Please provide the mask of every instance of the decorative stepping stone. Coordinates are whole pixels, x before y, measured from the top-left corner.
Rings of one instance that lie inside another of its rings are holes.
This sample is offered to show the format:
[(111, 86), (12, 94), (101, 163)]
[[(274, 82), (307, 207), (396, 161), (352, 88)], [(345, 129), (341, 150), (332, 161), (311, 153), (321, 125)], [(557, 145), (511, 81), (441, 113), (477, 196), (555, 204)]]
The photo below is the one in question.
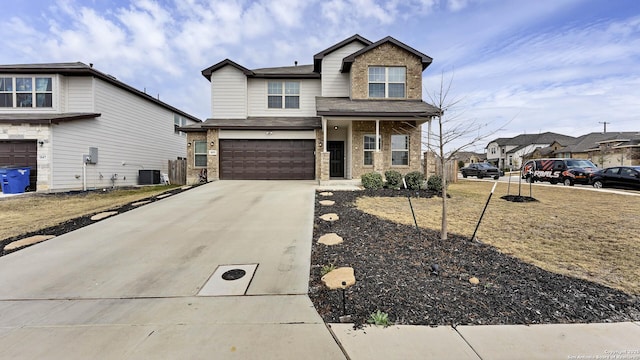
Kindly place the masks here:
[(318, 239), (318, 243), (320, 243), (329, 246), (335, 245), (339, 244), (343, 242), (343, 238), (339, 236), (335, 233), (329, 233), (322, 236)]
[(133, 206), (139, 206), (144, 205), (150, 203), (150, 201), (146, 200), (147, 201), (142, 201), (131, 204)]
[(479, 279), (475, 277), (471, 277), (469, 280), (470, 283), (474, 285), (476, 285), (480, 283)]
[(331, 206), (335, 204), (335, 201), (331, 200), (323, 200), (319, 201), (320, 205), (325, 206)]
[(181, 190), (187, 190), (193, 187), (190, 185), (188, 185), (186, 186), (181, 187)]
[[(321, 278), (321, 280), (330, 290), (346, 288), (355, 284), (356, 282), (354, 273), (354, 269), (351, 267), (340, 267), (328, 273)], [(345, 285), (341, 285), (344, 281)]]
[(108, 217), (112, 216), (118, 213), (117, 211), (111, 211), (107, 212), (104, 212), (93, 215), (90, 219), (93, 221), (101, 220)]
[(44, 241), (48, 240), (55, 237), (54, 235), (36, 235), (16, 241), (9, 244), (4, 247), (4, 251), (8, 251), (17, 249)]
[(322, 192), (318, 195), (325, 196), (333, 196), (333, 193), (331, 192)]
[(320, 216), (320, 217), (322, 220), (331, 222), (335, 221), (339, 219), (338, 215), (334, 213), (330, 213)]
[(158, 195), (157, 198), (160, 199), (165, 198), (172, 195), (173, 194), (160, 194), (162, 195)]

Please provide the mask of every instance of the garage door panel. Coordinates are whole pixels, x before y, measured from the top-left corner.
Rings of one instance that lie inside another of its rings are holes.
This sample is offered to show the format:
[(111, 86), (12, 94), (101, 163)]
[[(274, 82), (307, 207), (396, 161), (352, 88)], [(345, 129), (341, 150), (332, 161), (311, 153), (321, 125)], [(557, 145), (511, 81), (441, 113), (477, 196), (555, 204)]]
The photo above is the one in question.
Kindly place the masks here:
[(293, 179), (315, 179), (315, 159), (314, 148), (315, 142), (311, 140), (220, 140), (220, 173), (221, 179), (272, 179), (276, 180)]
[(30, 167), (30, 189), (36, 189), (37, 171), (37, 145), (35, 140), (2, 140), (0, 143), (0, 167)]

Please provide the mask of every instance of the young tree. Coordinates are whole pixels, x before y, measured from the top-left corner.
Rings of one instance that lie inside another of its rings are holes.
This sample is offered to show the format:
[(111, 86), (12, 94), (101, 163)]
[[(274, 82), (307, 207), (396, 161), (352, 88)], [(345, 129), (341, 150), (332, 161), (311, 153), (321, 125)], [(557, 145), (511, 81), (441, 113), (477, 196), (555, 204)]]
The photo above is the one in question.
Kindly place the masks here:
[(464, 112), (460, 112), (456, 109), (461, 105), (462, 99), (451, 98), (451, 91), (453, 76), (446, 82), (442, 72), (439, 88), (432, 92), (424, 90), (431, 104), (440, 110), (433, 119), (437, 128), (437, 133), (431, 133), (431, 123), (423, 146), (436, 154), (441, 171), (442, 183), (442, 218), (440, 236), (441, 240), (446, 240), (448, 236), (447, 205), (447, 178), (444, 172), (446, 164), (460, 152), (471, 147), (493, 135), (498, 131), (504, 129), (505, 123), (497, 129), (489, 130), (488, 123), (481, 123), (464, 117)]

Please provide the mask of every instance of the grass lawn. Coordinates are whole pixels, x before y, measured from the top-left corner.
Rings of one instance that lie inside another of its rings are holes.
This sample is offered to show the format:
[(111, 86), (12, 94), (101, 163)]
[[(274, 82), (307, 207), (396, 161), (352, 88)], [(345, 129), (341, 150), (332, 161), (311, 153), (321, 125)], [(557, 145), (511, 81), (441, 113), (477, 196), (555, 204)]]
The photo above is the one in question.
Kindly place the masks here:
[(106, 192), (94, 191), (72, 195), (64, 194), (30, 194), (0, 199), (0, 220), (2, 224), (0, 228), (0, 240), (53, 226), (78, 217), (103, 211), (114, 208), (145, 198), (154, 196), (177, 187), (176, 185), (163, 185), (126, 189), (120, 189)]
[[(499, 197), (507, 194), (507, 183), (499, 183), (489, 205), (477, 234), (478, 239), (497, 248), (501, 251), (549, 271), (581, 278), (635, 294), (640, 294), (640, 197), (628, 196), (561, 186), (533, 186), (532, 196), (539, 202), (517, 203), (503, 200)], [(449, 232), (471, 237), (494, 182), (460, 181), (449, 186), (448, 216)], [(356, 204), (360, 210), (385, 219), (404, 224), (414, 224), (407, 198), (373, 197), (359, 198)], [(419, 227), (439, 230), (441, 221), (441, 198), (411, 198)], [(522, 195), (529, 196), (529, 187), (523, 183)], [(511, 184), (510, 195), (517, 194), (517, 184)]]

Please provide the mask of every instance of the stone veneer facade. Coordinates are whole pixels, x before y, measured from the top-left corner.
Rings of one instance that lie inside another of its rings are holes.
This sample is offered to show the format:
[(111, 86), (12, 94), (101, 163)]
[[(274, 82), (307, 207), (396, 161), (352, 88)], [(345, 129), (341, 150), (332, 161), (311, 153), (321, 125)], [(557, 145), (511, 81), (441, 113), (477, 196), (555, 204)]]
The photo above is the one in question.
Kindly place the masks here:
[[(199, 174), (202, 169), (201, 167), (195, 167), (195, 156), (194, 152), (195, 148), (195, 141), (207, 141), (207, 132), (191, 132), (187, 134), (187, 140), (189, 145), (187, 147), (187, 178), (186, 180), (187, 184), (194, 184), (198, 182), (199, 178)], [(207, 156), (208, 162), (212, 160)]]
[[(354, 121), (352, 124), (352, 178), (356, 179), (361, 177), (362, 174), (375, 171), (383, 174), (386, 169), (395, 170), (403, 174), (414, 171), (421, 171), (422, 167), (421, 160), (421, 126), (414, 124), (407, 124), (407, 122), (387, 121), (380, 121), (379, 127), (382, 143), (380, 153), (374, 155), (374, 165), (364, 165), (364, 135), (371, 135), (375, 134), (375, 121)], [(403, 134), (409, 135), (410, 146), (409, 149), (409, 165), (397, 166), (391, 166), (391, 135), (398, 135)]]
[[(368, 68), (371, 66), (401, 66), (406, 67), (406, 99), (422, 100), (422, 66), (421, 59), (407, 51), (397, 46), (390, 43), (385, 43), (367, 52), (356, 57), (351, 68), (351, 99), (369, 99), (368, 92)], [(400, 101), (403, 99), (389, 99), (395, 101)]]

